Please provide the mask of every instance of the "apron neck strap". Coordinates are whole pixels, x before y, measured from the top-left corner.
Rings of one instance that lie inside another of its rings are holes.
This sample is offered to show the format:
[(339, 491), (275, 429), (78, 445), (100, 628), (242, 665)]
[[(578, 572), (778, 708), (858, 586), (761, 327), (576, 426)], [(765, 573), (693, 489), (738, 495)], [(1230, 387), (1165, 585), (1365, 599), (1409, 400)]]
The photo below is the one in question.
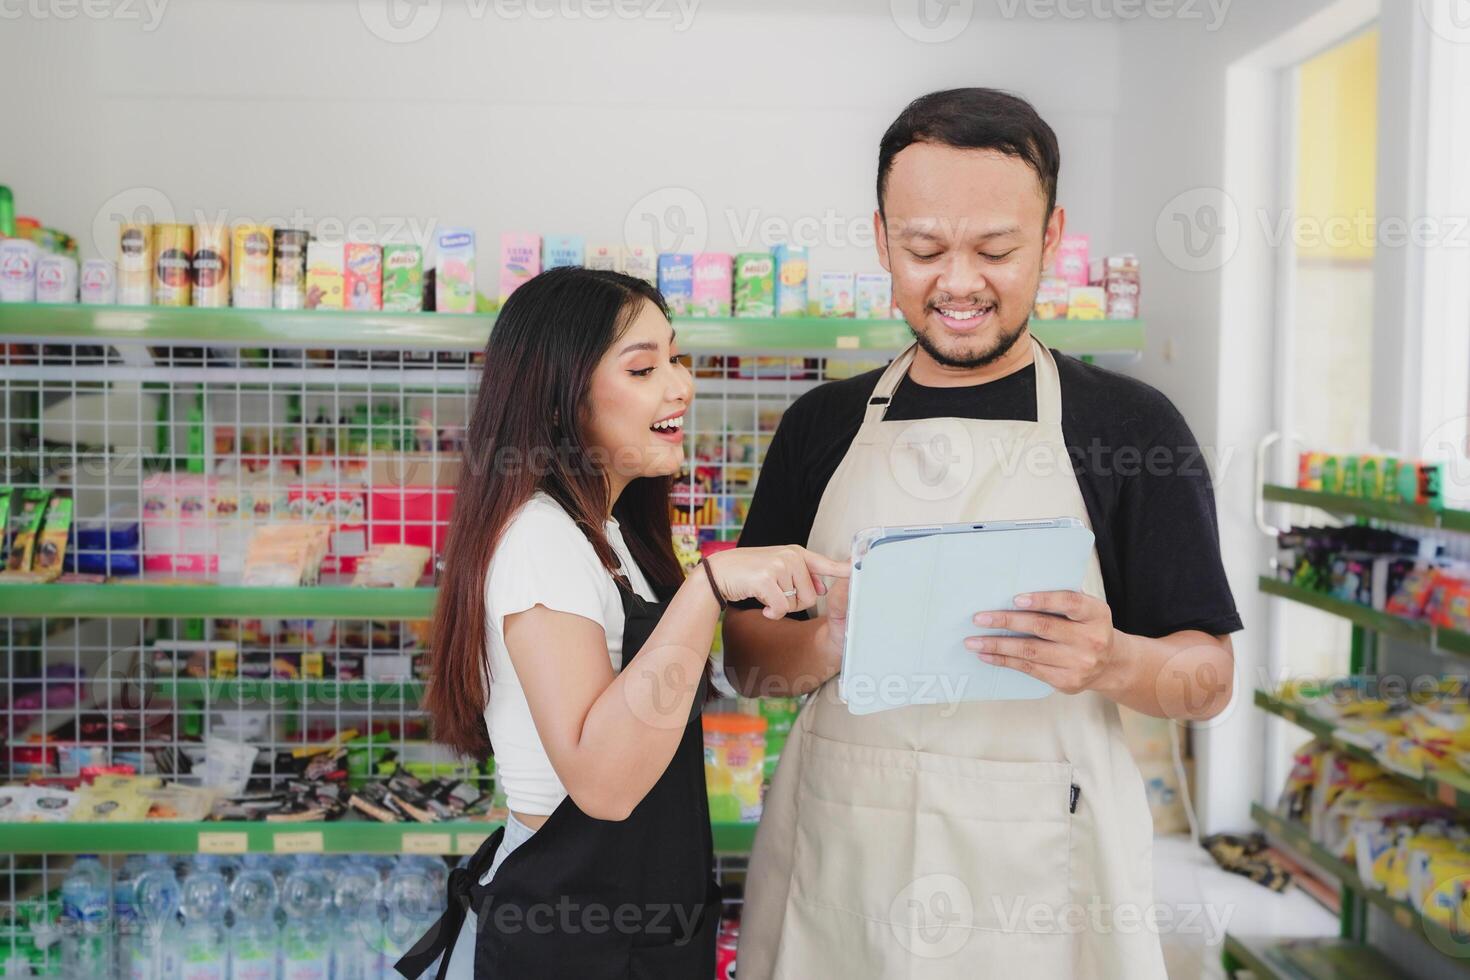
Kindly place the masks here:
[[(1062, 419), (1060, 381), (1056, 364), (1048, 348), (1031, 334), (1037, 403), (1035, 416), (1039, 424), (1060, 424)], [(910, 344), (888, 367), (881, 376), (870, 397), (865, 411), (864, 422), (880, 422), (884, 420), (893, 396), (912, 363), (918, 344)]]

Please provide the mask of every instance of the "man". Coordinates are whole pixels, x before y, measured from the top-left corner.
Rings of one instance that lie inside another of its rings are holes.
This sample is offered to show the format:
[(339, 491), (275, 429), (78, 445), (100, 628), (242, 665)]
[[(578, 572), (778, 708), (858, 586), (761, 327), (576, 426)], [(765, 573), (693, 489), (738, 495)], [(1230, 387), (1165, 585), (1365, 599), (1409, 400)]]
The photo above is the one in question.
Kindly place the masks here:
[[(1056, 691), (1041, 699), (900, 707), (855, 717), (835, 696), (847, 608), (845, 582), (835, 582), (814, 619), (767, 619), (755, 610), (731, 610), (724, 628), (727, 670), (739, 689), (756, 696), (812, 694), (782, 754), (752, 855), (739, 953), (741, 979), (836, 977), (1163, 978), (1158, 931), (1150, 927), (1152, 826), (1143, 786), (1120, 729), (1119, 704), (1155, 716), (1202, 720), (1221, 711), (1230, 700), (1233, 656), (1228, 635), (1241, 627), (1221, 564), (1211, 484), (1189, 429), (1167, 398), (1140, 382), (1055, 354), (1033, 340), (1027, 326), (1040, 278), (1052, 264), (1066, 221), (1055, 201), (1060, 152), (1051, 129), (1023, 99), (985, 88), (925, 95), (905, 109), (879, 144), (877, 250), (916, 343), (884, 370), (817, 387), (790, 406), (769, 448), (740, 545), (794, 543), (841, 559), (849, 556), (853, 532), (874, 525), (1076, 517), (1097, 536), (1083, 591), (1019, 596), (1012, 610), (976, 610), (976, 624), (1030, 635), (967, 640), (976, 657), (1047, 681)], [(813, 584), (796, 576), (787, 587), (804, 594)]]

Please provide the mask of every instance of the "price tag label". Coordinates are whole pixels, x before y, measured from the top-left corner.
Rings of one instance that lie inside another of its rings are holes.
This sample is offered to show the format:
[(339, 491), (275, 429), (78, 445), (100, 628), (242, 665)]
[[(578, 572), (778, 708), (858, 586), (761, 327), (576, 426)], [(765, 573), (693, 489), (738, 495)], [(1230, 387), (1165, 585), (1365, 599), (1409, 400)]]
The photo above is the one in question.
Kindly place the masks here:
[(860, 337), (856, 336), (839, 336), (835, 338), (835, 345), (837, 349), (844, 350), (855, 350), (861, 348)]
[(418, 855), (440, 855), (452, 853), (451, 840), (451, 833), (404, 833), (401, 839), (402, 853)]
[(488, 838), (490, 834), (470, 833), (458, 833), (456, 844), (456, 854), (474, 854)]
[(197, 840), (197, 852), (203, 854), (243, 854), (248, 852), (248, 835), (243, 832), (199, 832)]
[(274, 849), (276, 853), (288, 854), (319, 853), (323, 851), (323, 834), (319, 831), (305, 832), (277, 833), (274, 836)]

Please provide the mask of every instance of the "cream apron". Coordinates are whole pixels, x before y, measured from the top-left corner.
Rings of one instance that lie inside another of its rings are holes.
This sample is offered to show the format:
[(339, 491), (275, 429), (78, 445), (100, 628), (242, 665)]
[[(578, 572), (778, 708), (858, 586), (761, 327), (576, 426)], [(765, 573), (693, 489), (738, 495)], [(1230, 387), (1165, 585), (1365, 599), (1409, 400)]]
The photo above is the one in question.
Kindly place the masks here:
[[(1152, 823), (1141, 778), (1125, 743), (1115, 702), (1093, 692), (1030, 700), (905, 707), (854, 717), (839, 700), (834, 678), (811, 697), (793, 728), (765, 802), (750, 865), (738, 958), (741, 980), (993, 978), (1137, 980), (1166, 977), (1158, 933), (1150, 927)], [(1037, 422), (952, 419), (885, 422), (886, 407), (913, 359), (912, 347), (890, 364), (875, 388), (859, 433), (825, 489), (808, 543), (809, 549), (841, 559), (849, 556), (854, 531), (875, 525), (1071, 517), (1091, 524), (1065, 449), (1058, 371), (1049, 351), (1034, 339)], [(1095, 551), (1086, 570), (1085, 592), (1105, 597)]]

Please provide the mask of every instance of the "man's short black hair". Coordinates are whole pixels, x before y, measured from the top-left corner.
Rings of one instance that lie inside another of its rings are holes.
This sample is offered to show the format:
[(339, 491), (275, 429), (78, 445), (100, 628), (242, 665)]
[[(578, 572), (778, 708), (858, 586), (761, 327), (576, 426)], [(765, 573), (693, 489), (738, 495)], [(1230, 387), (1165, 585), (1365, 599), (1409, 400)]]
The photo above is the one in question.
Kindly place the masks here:
[(962, 88), (930, 93), (912, 101), (889, 127), (880, 143), (877, 179), (878, 212), (883, 213), (886, 182), (896, 154), (914, 143), (932, 143), (963, 149), (989, 149), (1022, 159), (1036, 172), (1047, 200), (1047, 217), (1055, 207), (1060, 158), (1055, 133), (1024, 98), (992, 88)]

